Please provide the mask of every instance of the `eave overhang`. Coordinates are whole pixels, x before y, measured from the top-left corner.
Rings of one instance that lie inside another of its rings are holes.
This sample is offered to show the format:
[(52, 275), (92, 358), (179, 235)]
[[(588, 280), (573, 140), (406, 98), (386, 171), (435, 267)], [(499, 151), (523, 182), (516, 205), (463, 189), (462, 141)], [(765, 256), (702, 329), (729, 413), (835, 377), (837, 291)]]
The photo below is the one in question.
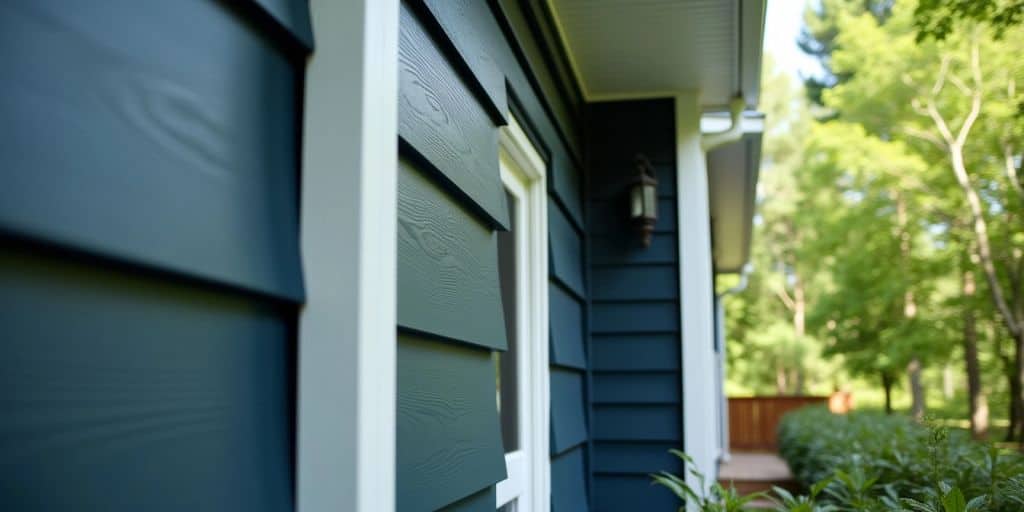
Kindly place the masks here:
[(743, 135), (739, 141), (711, 150), (708, 155), (709, 198), (713, 228), (715, 270), (720, 273), (739, 272), (749, 258), (764, 118), (758, 111), (766, 0), (548, 0), (551, 14), (584, 101), (612, 101), (674, 96), (683, 91), (698, 91), (702, 110), (701, 128), (704, 133), (719, 132), (729, 128), (728, 102), (740, 93), (747, 108), (741, 119)]

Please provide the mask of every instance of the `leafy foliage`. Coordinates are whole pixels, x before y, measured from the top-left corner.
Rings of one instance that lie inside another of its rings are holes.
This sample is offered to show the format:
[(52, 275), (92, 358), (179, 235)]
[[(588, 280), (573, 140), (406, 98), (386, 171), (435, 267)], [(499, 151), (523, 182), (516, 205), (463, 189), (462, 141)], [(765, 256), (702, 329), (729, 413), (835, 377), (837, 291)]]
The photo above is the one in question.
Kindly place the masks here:
[(1024, 500), (1024, 457), (1016, 453), (1005, 452), (993, 446), (970, 441), (965, 434), (937, 427), (926, 428), (903, 417), (864, 412), (847, 415), (833, 415), (824, 409), (809, 408), (786, 415), (779, 428), (780, 451), (799, 481), (806, 483), (825, 482), (822, 492), (827, 502), (835, 506), (835, 510), (864, 511), (906, 510), (921, 512), (941, 512), (981, 510), (999, 512), (1020, 511)]

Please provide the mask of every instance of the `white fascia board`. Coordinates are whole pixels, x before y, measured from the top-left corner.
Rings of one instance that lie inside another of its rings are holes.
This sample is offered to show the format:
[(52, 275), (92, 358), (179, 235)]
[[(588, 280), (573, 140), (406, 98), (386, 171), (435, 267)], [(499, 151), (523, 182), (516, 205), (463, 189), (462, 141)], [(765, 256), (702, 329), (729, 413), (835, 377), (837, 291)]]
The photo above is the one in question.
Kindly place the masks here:
[(307, 64), (304, 100), (300, 241), (307, 297), (298, 322), (298, 370), (296, 507), (299, 512), (339, 511), (368, 512), (395, 510), (396, 367), (396, 283), (398, 36), (399, 0), (311, 0), (310, 9), (316, 47)]
[(739, 58), (740, 74), (739, 85), (742, 93), (750, 108), (756, 108), (759, 102), (760, 96), (761, 66), (762, 61), (766, 6), (766, 0), (738, 0), (740, 12), (739, 41), (740, 54)]

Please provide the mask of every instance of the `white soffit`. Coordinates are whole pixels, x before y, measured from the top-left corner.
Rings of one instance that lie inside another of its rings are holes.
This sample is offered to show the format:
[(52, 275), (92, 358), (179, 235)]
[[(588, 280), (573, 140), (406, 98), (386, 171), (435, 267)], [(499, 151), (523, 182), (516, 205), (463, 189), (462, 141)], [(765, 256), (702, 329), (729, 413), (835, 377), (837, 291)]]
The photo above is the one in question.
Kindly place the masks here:
[(702, 105), (709, 110), (725, 106), (739, 90), (752, 109), (758, 104), (765, 0), (549, 0), (552, 12), (584, 95), (588, 101), (611, 100), (673, 95), (680, 90), (700, 91)]
[(707, 169), (709, 182), (710, 207), (712, 220), (713, 256), (716, 272), (721, 273), (738, 273), (748, 260), (752, 233), (752, 221), (755, 211), (756, 187), (760, 162), (761, 133), (746, 133), (740, 141), (723, 146), (708, 153)]

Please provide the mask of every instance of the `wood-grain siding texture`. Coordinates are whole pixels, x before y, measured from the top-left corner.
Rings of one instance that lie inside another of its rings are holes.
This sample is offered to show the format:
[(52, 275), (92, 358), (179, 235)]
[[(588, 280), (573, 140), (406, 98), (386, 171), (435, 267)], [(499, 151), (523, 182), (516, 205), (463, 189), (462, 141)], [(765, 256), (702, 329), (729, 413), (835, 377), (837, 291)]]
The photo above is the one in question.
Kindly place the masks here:
[[(676, 221), (674, 104), (672, 99), (591, 104), (588, 111), (588, 161), (592, 162), (588, 232), (591, 242), (591, 291), (593, 322), (590, 337), (593, 389), (591, 394), (593, 451), (592, 473), (595, 511), (674, 509), (678, 504), (670, 493), (650, 488), (648, 474), (663, 470), (680, 471), (678, 460), (666, 453), (669, 448), (682, 448), (682, 384), (678, 265), (678, 237)], [(658, 218), (651, 246), (644, 248), (628, 219), (628, 191), (633, 159), (638, 152), (651, 158), (658, 180)]]
[(19, 0), (0, 4), (0, 56), (8, 72), (0, 83), (0, 150), (5, 156), (0, 202), (0, 230), (125, 261), (289, 299), (301, 300), (304, 294), (298, 253), (297, 164), (298, 99), (305, 56), (283, 53), (274, 40), (218, 1), (143, 3), (98, 0), (85, 9), (68, 9), (64, 2)]
[(294, 504), (296, 318), (304, 293), (298, 246), (299, 127), (303, 75), (309, 48), (295, 37), (308, 15), (305, 3), (268, 0), (262, 3), (195, 0), (172, 2), (93, 1), (84, 9), (56, 0), (14, 0), (0, 4), (0, 53), (6, 72), (0, 83), (0, 150), (5, 156), (0, 193), (0, 322), (5, 328), (0, 350), (0, 510), (57, 510), (162, 511), (193, 510), (291, 511)]
[(507, 343), (500, 290), (496, 233), (455, 202), (444, 190), (407, 160), (399, 161), (398, 194), (398, 324), (402, 327), (493, 349), (506, 350)]
[[(458, 98), (473, 107), (474, 115), (450, 118), (460, 129), (437, 130), (438, 137), (451, 137), (481, 121), (477, 111), (491, 113), (491, 123), (499, 122), (512, 112), (546, 162), (550, 197), (549, 229), (560, 233), (548, 241), (560, 250), (553, 274), (558, 274), (550, 283), (552, 300), (551, 313), (552, 372), (569, 372), (580, 376), (580, 384), (565, 385), (567, 405), (555, 407), (559, 416), (563, 407), (573, 421), (576, 438), (589, 439), (586, 432), (589, 373), (586, 369), (586, 333), (588, 301), (586, 296), (583, 175), (580, 170), (581, 150), (577, 115), (563, 115), (562, 98), (552, 96), (547, 86), (559, 70), (547, 69), (542, 61), (526, 55), (538, 46), (530, 29), (522, 25), (523, 5), (497, 1), (447, 0), (408, 0), (402, 16), (420, 16), (422, 34), (431, 39), (429, 51), (446, 62), (433, 63), (445, 73), (444, 80), (460, 79)], [(552, 488), (573, 490), (558, 495), (559, 510), (588, 510), (586, 461), (589, 444), (577, 444), (578, 463), (560, 466), (560, 471), (552, 476)], [(401, 153), (419, 165), (421, 159), (441, 174), (448, 171), (436, 168), (441, 160), (426, 154), (423, 143), (413, 144), (403, 133)], [(444, 191), (471, 210), (479, 199), (454, 187), (441, 186)], [(476, 350), (472, 345), (481, 345), (480, 339), (460, 340), (462, 349)], [(447, 104), (439, 104), (428, 114), (435, 115), (453, 111)], [(490, 390), (494, 383), (475, 380), (466, 384)], [(561, 224), (552, 228), (550, 216), (562, 214)], [(436, 344), (453, 341), (448, 337), (432, 340)], [(493, 106), (503, 110), (495, 117)], [(489, 156), (497, 157), (496, 146)], [(506, 226), (502, 222), (490, 227)], [(475, 146), (484, 143), (468, 141)]]
[(409, 6), (403, 3), (400, 20), (399, 59), (399, 135), (417, 154), (430, 163), (445, 183), (455, 189), (464, 205), (478, 213), (495, 226), (508, 228), (507, 204), (498, 169), (498, 131), (492, 120)]
[(472, 347), (463, 347), (441, 341), (423, 339), (412, 335), (400, 334), (398, 340), (398, 354), (397, 509), (404, 511), (431, 511), (478, 492), (506, 477), (499, 423), (494, 394), (495, 368), (489, 350)]

